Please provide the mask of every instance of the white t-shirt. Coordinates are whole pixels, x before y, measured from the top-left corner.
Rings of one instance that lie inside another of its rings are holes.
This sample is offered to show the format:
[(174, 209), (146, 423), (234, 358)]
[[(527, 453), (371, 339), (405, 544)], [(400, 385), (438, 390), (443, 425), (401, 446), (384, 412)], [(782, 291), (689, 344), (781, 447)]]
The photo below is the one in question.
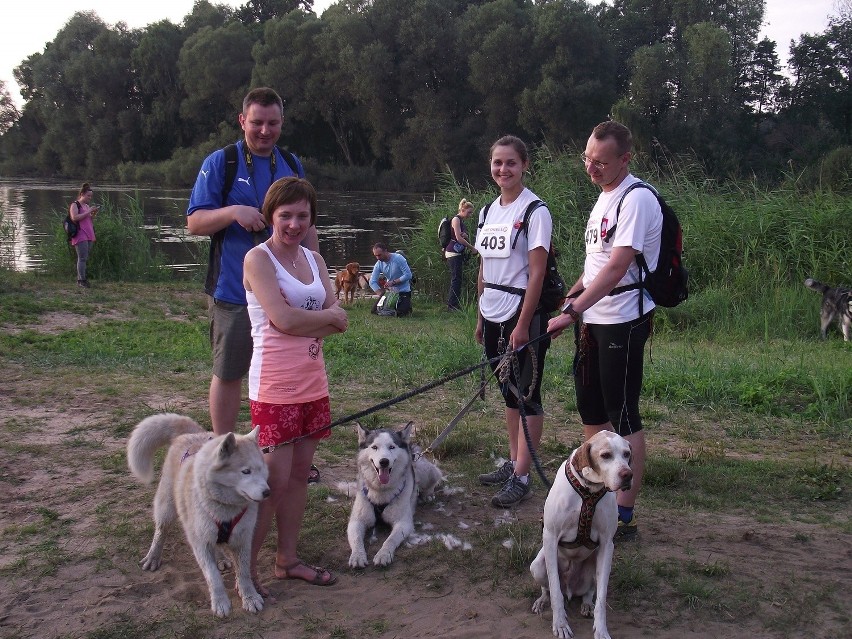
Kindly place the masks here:
[[(652, 191), (643, 187), (634, 188), (625, 198), (616, 221), (616, 213), (619, 201), (630, 185), (641, 180), (629, 174), (615, 190), (601, 193), (590, 215), (585, 232), (586, 253), (583, 281), (584, 287), (588, 287), (608, 262), (613, 247), (628, 246), (643, 253), (651, 272), (656, 269), (660, 246), (662, 226), (662, 213), (658, 202)], [(639, 315), (639, 289), (611, 296), (607, 295), (583, 313), (583, 321), (592, 324), (618, 324), (636, 319)], [(638, 264), (633, 260), (624, 276), (616, 286), (623, 286), (638, 282), (640, 270)], [(647, 313), (656, 306), (646, 291), (642, 309)], [(604, 241), (607, 230), (614, 223), (618, 225), (609, 243)]]
[[(539, 198), (526, 187), (514, 202), (506, 206), (501, 205), (499, 196), (490, 206), (484, 225), (479, 228), (475, 243), (482, 260), (484, 282), (523, 289), (527, 288), (529, 276), (529, 251), (541, 247), (549, 251), (551, 242), (552, 220), (549, 209), (545, 206), (537, 207), (530, 216), (528, 232), (520, 228), (528, 205)], [(485, 288), (479, 299), (479, 309), (483, 317), (492, 322), (503, 322), (511, 318), (517, 311), (521, 296), (490, 288)], [(479, 225), (483, 222), (483, 209), (479, 214)], [(510, 248), (519, 234), (515, 248)]]

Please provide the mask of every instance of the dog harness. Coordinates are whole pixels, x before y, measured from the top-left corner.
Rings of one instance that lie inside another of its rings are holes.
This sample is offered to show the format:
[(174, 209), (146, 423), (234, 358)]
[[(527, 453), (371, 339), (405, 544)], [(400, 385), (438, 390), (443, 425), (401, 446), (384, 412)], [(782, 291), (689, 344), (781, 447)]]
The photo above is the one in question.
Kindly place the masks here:
[[(247, 506), (240, 513), (230, 520), (222, 522), (211, 516), (217, 527), (217, 537), (216, 544), (228, 543), (233, 529), (238, 523), (247, 511)], [(189, 447), (183, 454), (179, 463), (181, 464), (191, 456), (195, 455), (197, 451)], [(211, 436), (208, 440), (213, 439)]]
[(218, 532), (216, 544), (228, 543), (233, 529), (238, 523), (247, 511), (245, 507), (239, 514), (229, 521), (221, 522), (214, 518), (214, 522), (216, 523)]
[(368, 496), (368, 490), (366, 486), (362, 486), (362, 491), (368, 502), (373, 506), (376, 523), (380, 520), (384, 521), (382, 515), (385, 509), (399, 497), (405, 489), (407, 484), (407, 478), (406, 478), (397, 492), (386, 504), (377, 504), (371, 501)]
[[(587, 487), (583, 485), (566, 464), (565, 469), (565, 474), (571, 485), (581, 498), (582, 502), (578, 525), (577, 537), (573, 542), (559, 541), (559, 546), (572, 549), (582, 546), (594, 551), (599, 545), (598, 541), (592, 541), (590, 534), (592, 529), (592, 522), (596, 507), (598, 503), (609, 490), (605, 488), (593, 494)], [(576, 459), (572, 458), (570, 465), (573, 465), (579, 475), (580, 471), (576, 466)]]

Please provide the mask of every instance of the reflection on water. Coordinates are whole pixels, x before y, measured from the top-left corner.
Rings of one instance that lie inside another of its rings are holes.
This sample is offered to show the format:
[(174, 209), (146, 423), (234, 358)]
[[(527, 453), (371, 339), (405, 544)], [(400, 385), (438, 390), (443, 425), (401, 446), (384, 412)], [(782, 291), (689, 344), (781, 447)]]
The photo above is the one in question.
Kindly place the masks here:
[[(425, 198), (422, 194), (400, 193), (350, 193), (318, 192), (318, 227), (321, 252), (330, 267), (336, 268), (350, 261), (360, 262), (365, 267), (374, 263), (371, 248), (376, 241), (392, 241), (395, 234), (412, 229), (416, 223), (415, 206)], [(71, 202), (76, 198), (80, 185), (76, 183), (0, 178), (0, 209), (3, 219), (13, 232), (4, 233), (0, 229), (0, 263), (13, 265), (16, 270), (35, 270), (39, 268), (38, 245), (53, 235), (53, 225), (60, 225)], [(144, 212), (144, 227), (159, 250), (165, 254), (169, 265), (177, 271), (195, 270), (194, 256), (188, 244), (206, 239), (188, 235), (185, 224), (185, 211), (190, 189), (165, 189), (104, 184), (93, 184), (96, 202), (108, 201), (116, 207), (126, 206), (128, 196), (139, 198)]]

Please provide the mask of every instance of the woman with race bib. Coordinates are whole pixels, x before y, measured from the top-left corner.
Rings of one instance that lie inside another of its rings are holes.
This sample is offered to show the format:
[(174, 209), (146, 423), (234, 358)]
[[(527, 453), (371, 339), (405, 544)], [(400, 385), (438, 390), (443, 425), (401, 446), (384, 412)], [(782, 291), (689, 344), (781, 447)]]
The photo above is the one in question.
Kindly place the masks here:
[[(475, 335), (477, 342), (484, 345), (486, 355), (489, 359), (525, 345), (546, 332), (549, 316), (538, 307), (551, 240), (552, 220), (547, 206), (540, 206), (533, 211), (525, 229), (523, 222), (528, 205), (539, 198), (523, 185), (523, 175), (530, 165), (526, 143), (514, 136), (503, 136), (491, 148), (491, 176), (500, 189), (500, 196), (479, 213), (479, 229), (475, 244), (481, 256), (477, 287), (479, 298), (479, 315)], [(502, 486), (492, 500), (492, 506), (506, 509), (530, 496), (531, 455), (527, 446), (519, 409), (518, 396), (527, 397), (523, 405), (532, 446), (537, 448), (543, 431), (543, 413), (541, 387), (545, 357), (550, 341), (547, 337), (532, 345), (535, 357), (525, 348), (519, 355), (519, 380), (512, 374), (506, 382), (500, 383), (500, 389), (505, 401), (505, 421), (509, 442), (509, 460), (496, 470), (479, 476), (481, 484)]]

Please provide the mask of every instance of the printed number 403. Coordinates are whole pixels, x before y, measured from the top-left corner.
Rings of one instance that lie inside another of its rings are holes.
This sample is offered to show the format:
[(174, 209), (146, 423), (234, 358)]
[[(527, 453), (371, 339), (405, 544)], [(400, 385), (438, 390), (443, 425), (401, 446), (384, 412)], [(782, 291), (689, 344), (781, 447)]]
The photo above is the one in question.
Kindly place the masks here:
[(479, 243), (482, 248), (486, 250), (501, 250), (505, 248), (506, 244), (505, 245), (506, 240), (505, 236), (487, 236), (482, 238), (482, 241)]

